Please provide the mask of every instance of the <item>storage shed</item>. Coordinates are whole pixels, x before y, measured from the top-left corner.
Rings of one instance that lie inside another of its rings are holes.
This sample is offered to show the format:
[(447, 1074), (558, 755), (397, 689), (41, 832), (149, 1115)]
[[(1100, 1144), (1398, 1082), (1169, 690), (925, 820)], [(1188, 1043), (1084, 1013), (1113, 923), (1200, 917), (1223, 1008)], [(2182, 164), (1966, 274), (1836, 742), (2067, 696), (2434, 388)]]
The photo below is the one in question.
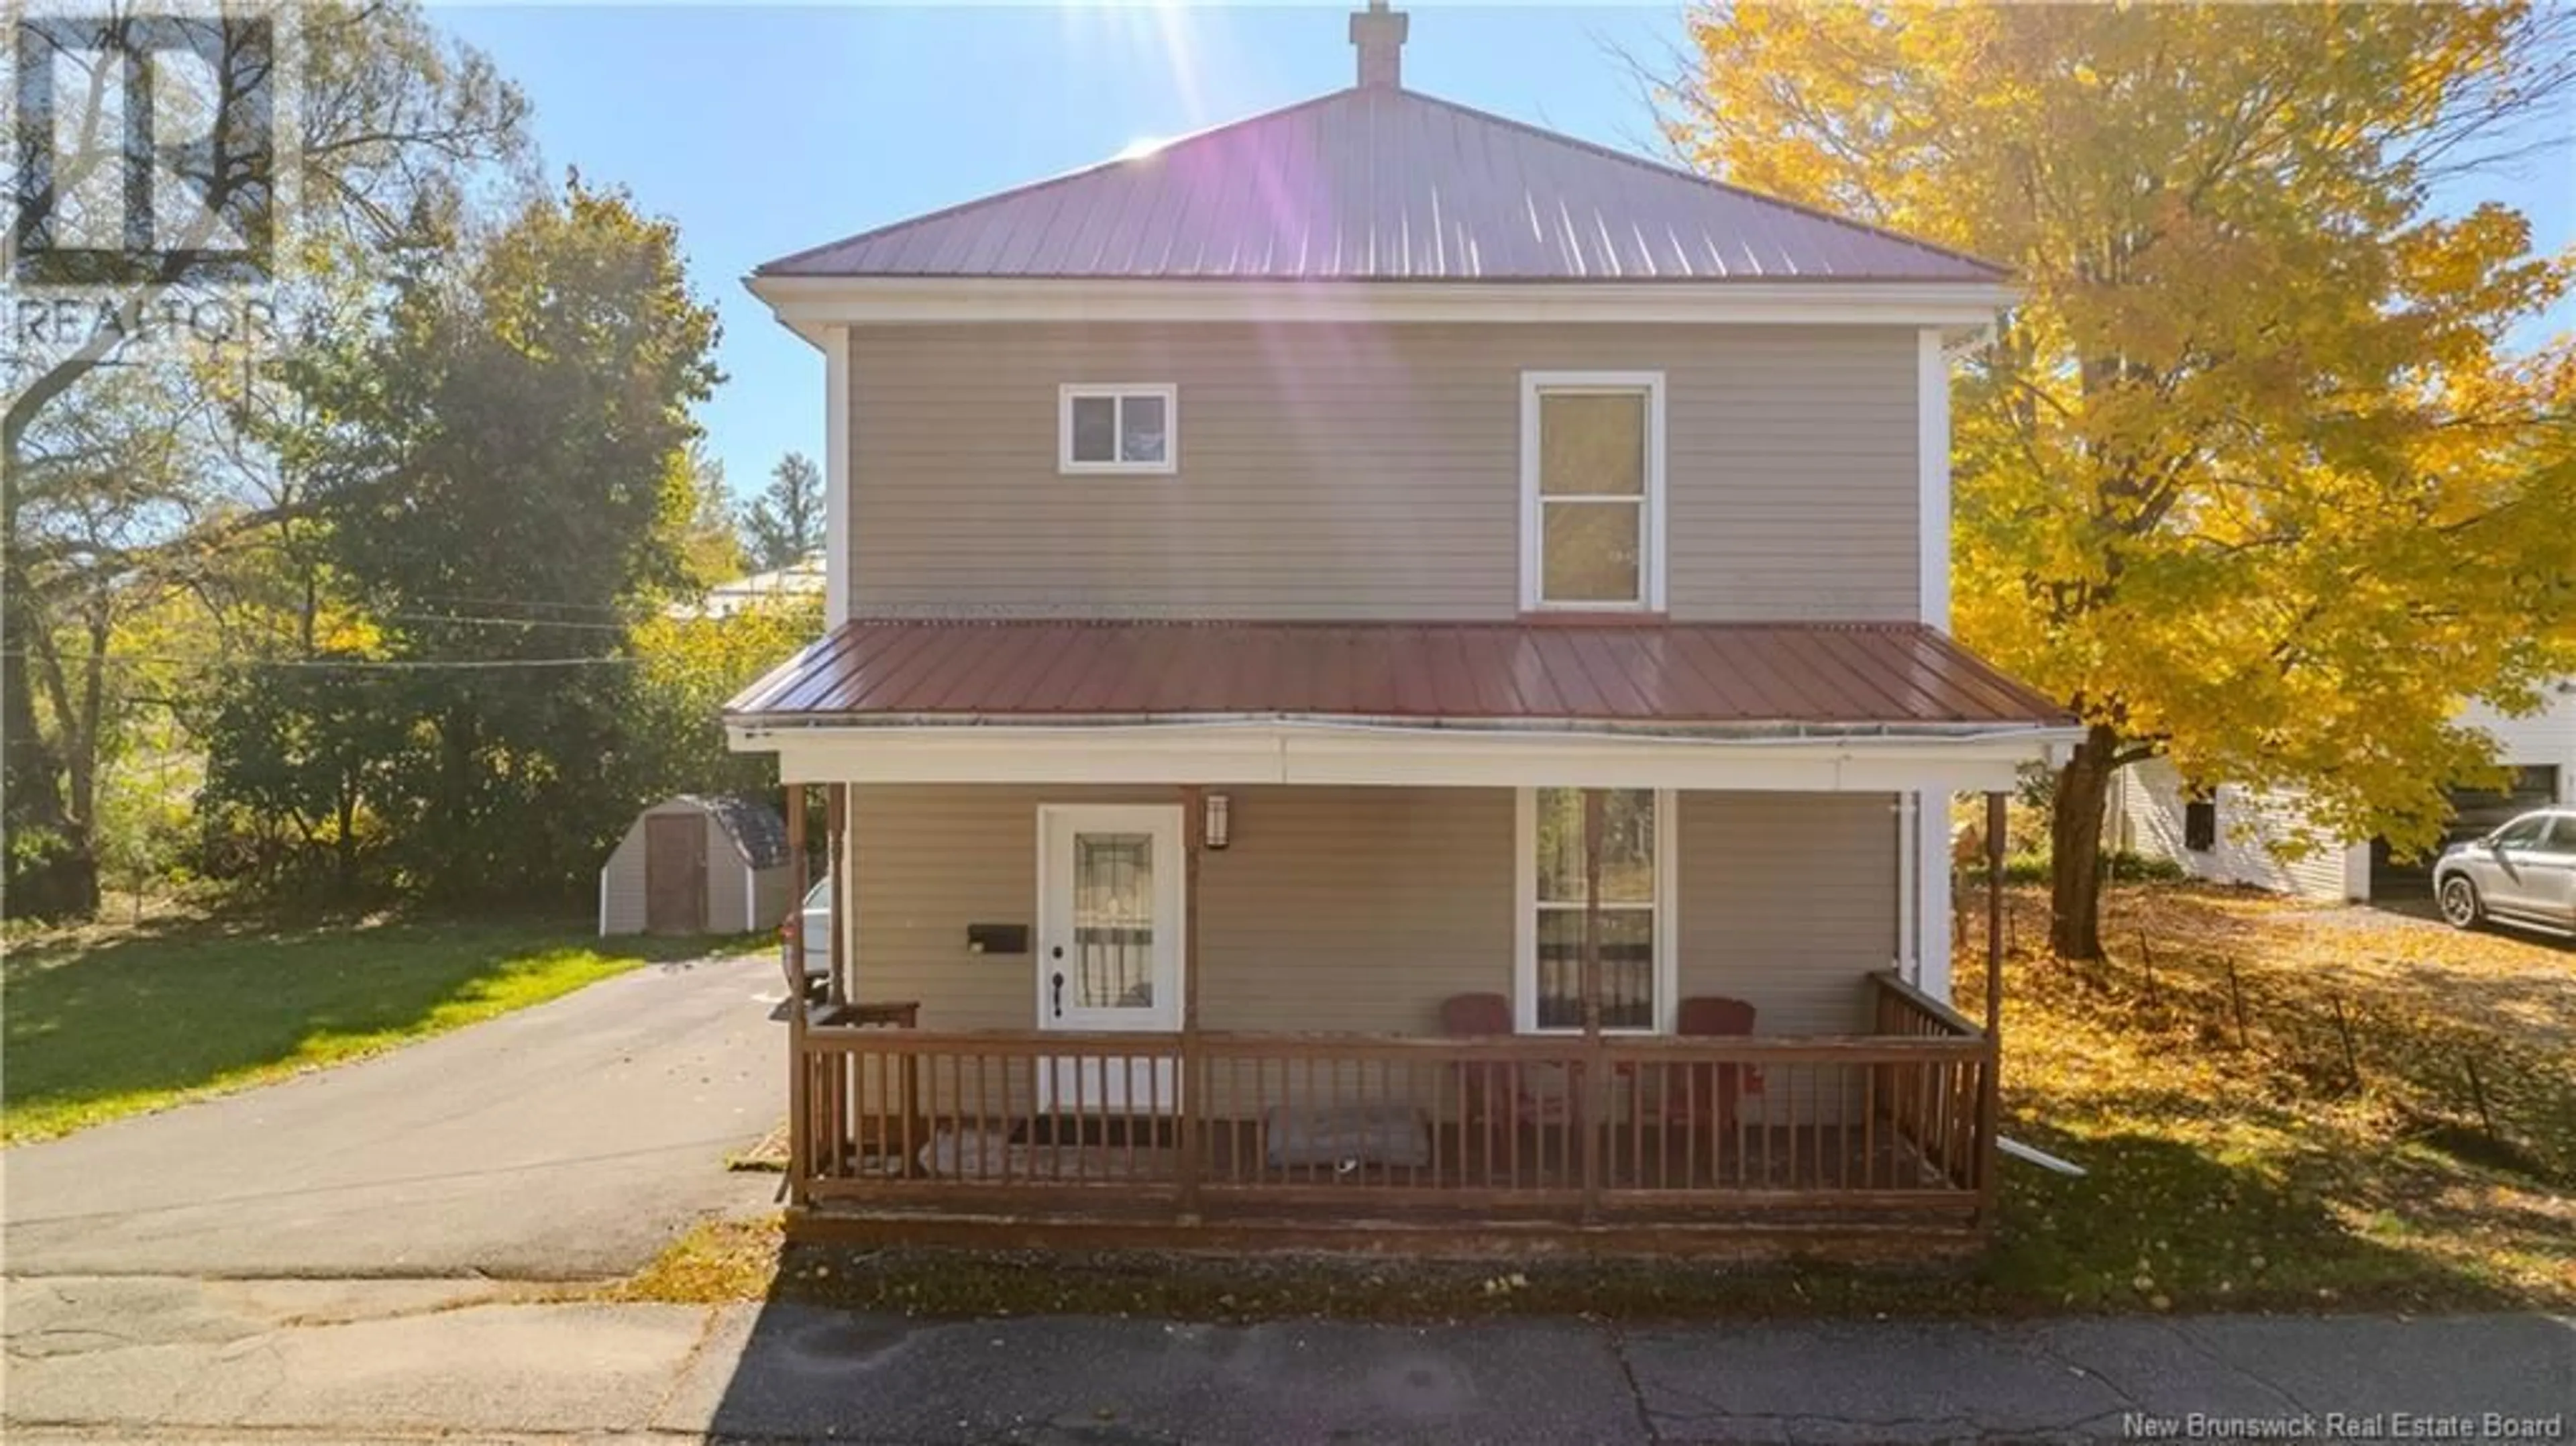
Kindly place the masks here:
[(795, 901), (794, 875), (782, 816), (767, 803), (743, 797), (681, 795), (647, 808), (636, 818), (600, 872), (600, 934), (752, 932), (777, 925)]

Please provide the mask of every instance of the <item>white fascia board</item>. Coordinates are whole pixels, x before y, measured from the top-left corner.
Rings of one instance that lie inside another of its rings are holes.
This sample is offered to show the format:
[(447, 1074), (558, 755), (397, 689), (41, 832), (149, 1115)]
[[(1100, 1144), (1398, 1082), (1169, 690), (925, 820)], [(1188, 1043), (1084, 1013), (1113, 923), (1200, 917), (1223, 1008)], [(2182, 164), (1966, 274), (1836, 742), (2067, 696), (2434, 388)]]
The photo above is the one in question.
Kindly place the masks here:
[(811, 338), (830, 326), (938, 322), (1196, 322), (1219, 321), (1763, 324), (1939, 327), (1963, 334), (1988, 326), (2016, 297), (2009, 285), (1983, 282), (1759, 281), (1719, 282), (1441, 282), (753, 276), (745, 284), (785, 324)]
[(1946, 635), (1951, 621), (1951, 553), (1952, 531), (1951, 420), (1949, 360), (1939, 328), (1926, 327), (1918, 333), (1918, 505), (1917, 509), (1919, 620)]
[(850, 335), (848, 327), (831, 327), (820, 337), (825, 356), (826, 420), (824, 483), (826, 511), (826, 628), (848, 621), (851, 615), (853, 557), (849, 538), (852, 469)]
[(2035, 729), (1951, 738), (1732, 740), (1282, 724), (1209, 724), (1061, 728), (996, 726), (729, 727), (734, 750), (777, 753), (785, 782), (918, 783), (1154, 783), (1504, 787), (1566, 786), (1783, 791), (1982, 791), (2015, 787), (2018, 767), (2075, 736), (2072, 729)]

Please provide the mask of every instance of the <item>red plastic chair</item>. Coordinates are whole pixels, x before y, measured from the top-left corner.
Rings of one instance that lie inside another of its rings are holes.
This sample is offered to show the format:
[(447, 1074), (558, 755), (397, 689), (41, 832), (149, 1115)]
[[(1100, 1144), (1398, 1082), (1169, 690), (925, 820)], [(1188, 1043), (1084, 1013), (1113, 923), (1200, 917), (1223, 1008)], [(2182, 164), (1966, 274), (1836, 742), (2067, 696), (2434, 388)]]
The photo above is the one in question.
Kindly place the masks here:
[[(1467, 1123), (1478, 1124), (1491, 1119), (1528, 1125), (1560, 1120), (1568, 1113), (1568, 1102), (1562, 1090), (1550, 1095), (1531, 1090), (1518, 1065), (1463, 1062), (1456, 1066)], [(1476, 993), (1452, 996), (1443, 1002), (1440, 1015), (1442, 1034), (1450, 1038), (1508, 1037), (1516, 1033), (1510, 1001), (1499, 993)], [(1495, 1107), (1508, 1099), (1512, 1113), (1504, 1114)]]
[[(1713, 1123), (1721, 1129), (1733, 1127), (1740, 1096), (1762, 1094), (1761, 1072), (1749, 1064), (1685, 1064), (1677, 1072), (1682, 1078), (1679, 1093), (1668, 1090), (1663, 1108), (1667, 1125)], [(1677, 1012), (1676, 1033), (1683, 1037), (1740, 1037), (1755, 1034), (1757, 1010), (1751, 1003), (1730, 997), (1706, 996), (1682, 999)]]

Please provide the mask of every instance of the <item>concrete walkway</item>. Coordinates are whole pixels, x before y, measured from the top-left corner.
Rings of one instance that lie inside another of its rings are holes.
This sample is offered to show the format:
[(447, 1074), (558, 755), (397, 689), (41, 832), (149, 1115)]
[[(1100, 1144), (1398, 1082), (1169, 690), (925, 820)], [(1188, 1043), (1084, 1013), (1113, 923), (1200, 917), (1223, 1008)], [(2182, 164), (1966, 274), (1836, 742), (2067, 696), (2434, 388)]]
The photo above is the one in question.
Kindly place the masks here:
[(548, 1002), (369, 1060), (0, 1153), (6, 1212), (5, 1267), (10, 1276), (75, 1273), (247, 1276), (605, 1276), (635, 1270), (689, 1223), (711, 1212), (767, 1205), (777, 1177), (727, 1174), (724, 1155), (756, 1140), (784, 1114), (784, 1029), (770, 1017), (782, 990), (775, 962), (766, 956), (646, 967)]
[(11, 1443), (164, 1437), (194, 1441), (473, 1439), (1110, 1443), (1922, 1441), (1985, 1439), (2088, 1440), (2188, 1432), (2194, 1417), (2238, 1429), (2363, 1437), (2371, 1413), (2466, 1418), (2471, 1434), (2505, 1420), (2539, 1423), (2525, 1438), (2567, 1440), (2576, 1408), (2576, 1320), (2546, 1317), (2117, 1319), (2014, 1324), (1748, 1324), (1626, 1329), (1581, 1322), (1486, 1323), (1426, 1328), (1304, 1322), (1241, 1327), (1080, 1318), (934, 1324), (795, 1308), (530, 1303), (526, 1287), (464, 1282), (192, 1281), (69, 1277), (8, 1283), (6, 1422)]

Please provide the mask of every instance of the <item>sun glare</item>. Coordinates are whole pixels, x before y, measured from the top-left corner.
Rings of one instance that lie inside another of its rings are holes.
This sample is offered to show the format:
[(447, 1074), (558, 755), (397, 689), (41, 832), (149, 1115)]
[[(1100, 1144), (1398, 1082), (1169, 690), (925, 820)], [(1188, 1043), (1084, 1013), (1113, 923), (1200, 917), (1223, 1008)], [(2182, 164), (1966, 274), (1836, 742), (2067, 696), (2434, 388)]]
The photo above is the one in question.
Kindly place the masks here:
[(1131, 160), (1140, 159), (1154, 154), (1167, 142), (1162, 138), (1149, 136), (1131, 139), (1117, 154), (1116, 158), (1120, 160)]

